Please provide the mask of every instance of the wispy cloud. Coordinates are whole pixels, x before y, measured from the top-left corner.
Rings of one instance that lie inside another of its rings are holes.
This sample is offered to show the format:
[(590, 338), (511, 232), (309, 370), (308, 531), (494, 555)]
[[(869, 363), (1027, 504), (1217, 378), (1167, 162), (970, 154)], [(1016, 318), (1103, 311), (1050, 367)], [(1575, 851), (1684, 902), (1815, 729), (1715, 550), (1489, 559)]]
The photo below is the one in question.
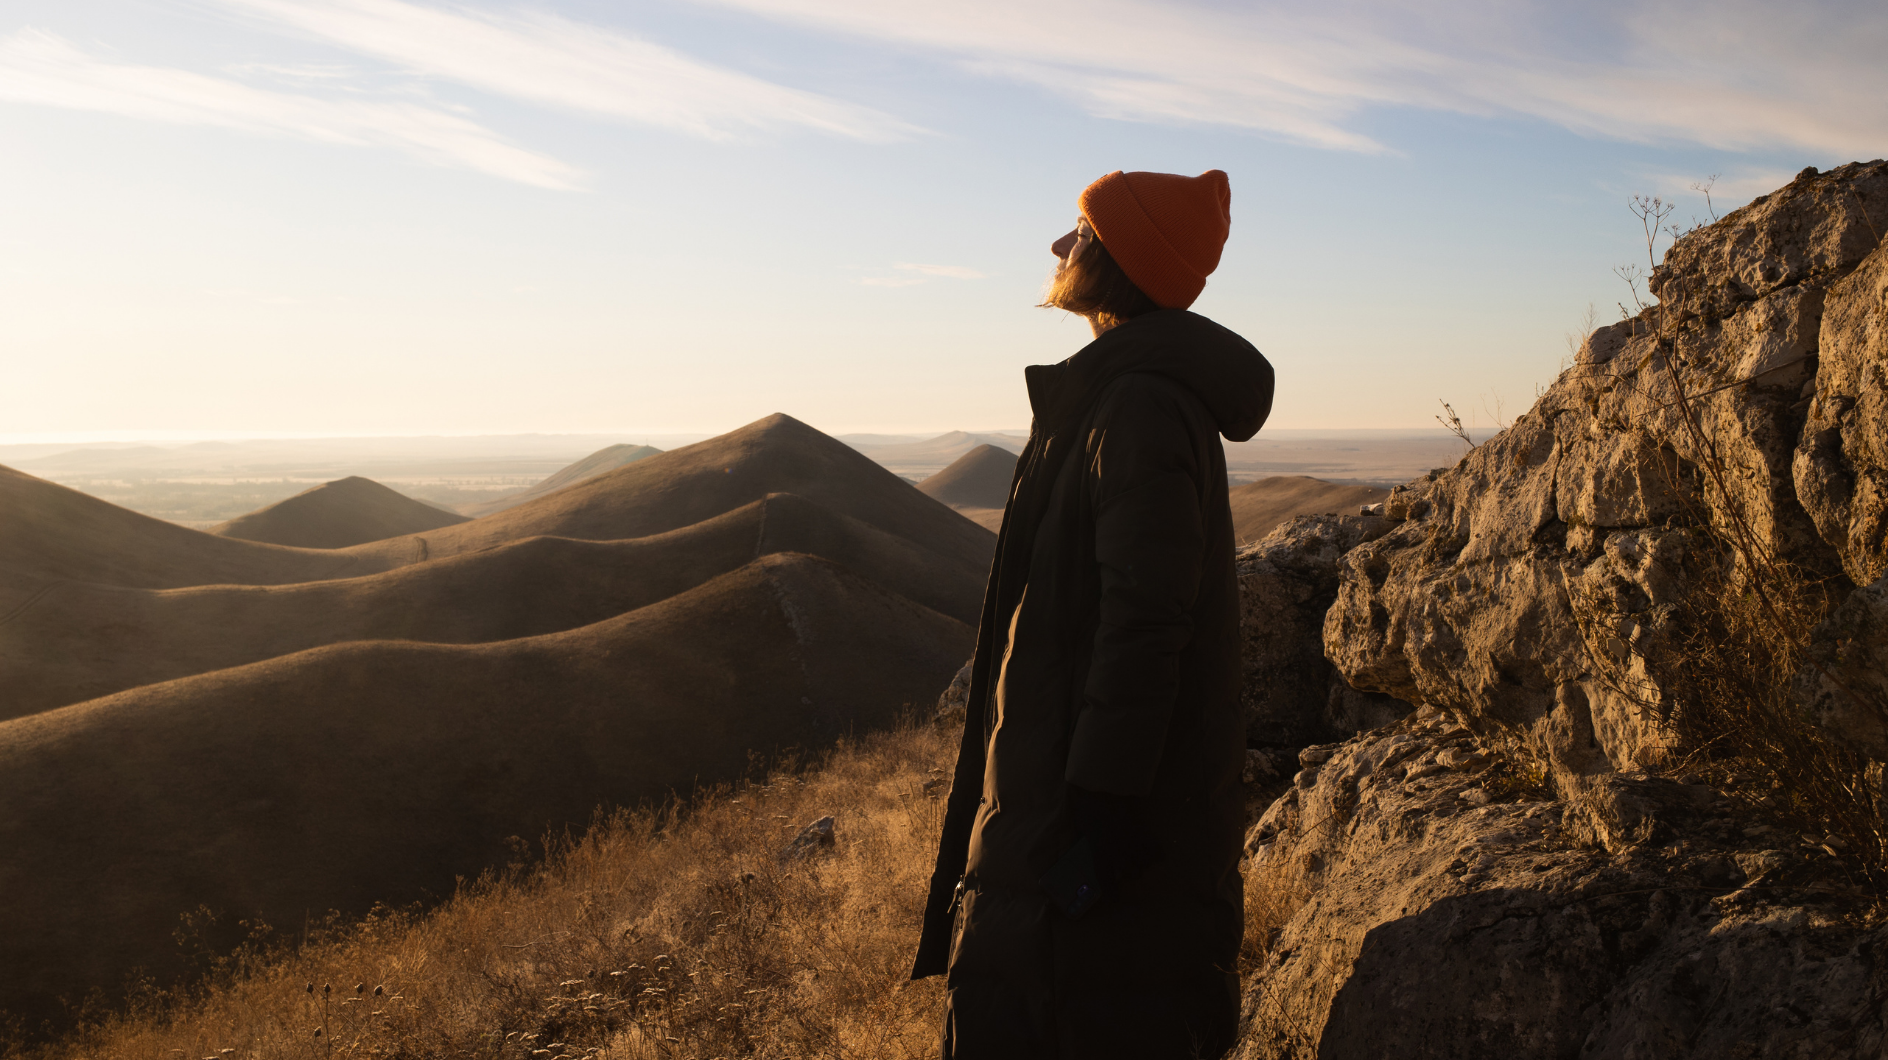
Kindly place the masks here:
[(398, 0), (213, 0), (218, 4), (368, 56), (372, 55), (413, 72), (452, 81), (498, 95), (721, 139), (746, 131), (799, 127), (866, 142), (905, 139), (920, 130), (878, 110), (710, 65), (659, 44), (540, 11), (501, 12), (430, 6)]
[(1786, 147), (1869, 157), (1888, 137), (1888, 25), (1874, 0), (1837, 0), (1787, 5), (1751, 0), (1604, 0), (1567, 6), (1538, 0), (1481, 0), (1414, 7), (1398, 0), (1364, 0), (1323, 6), (1276, 0), (1234, 5), (1166, 0), (701, 0), (766, 16), (951, 55), (972, 71), (1041, 85), (1100, 115), (1133, 120), (1231, 125), (1328, 148), (1371, 152), (1383, 146), (1358, 127), (1369, 107), (1414, 107), (1479, 115), (1519, 115), (1550, 121), (1588, 135), (1630, 140), (1660, 140), (1734, 149)]
[(894, 269), (917, 272), (926, 276), (970, 280), (986, 278), (986, 274), (972, 268), (960, 266), (912, 263), (896, 263)]
[(332, 99), (260, 89), (236, 81), (177, 69), (119, 62), (85, 53), (55, 34), (28, 28), (0, 38), (0, 100), (106, 113), (183, 125), (210, 126), (338, 144), (391, 146), (430, 163), (466, 168), (534, 186), (560, 190), (576, 189), (581, 173), (561, 161), (516, 147), (470, 119), (427, 105), (350, 98)]
[(857, 280), (861, 285), (896, 288), (922, 284), (933, 278), (946, 278), (960, 280), (976, 280), (986, 278), (986, 273), (964, 266), (912, 263), (895, 263), (892, 267), (900, 272), (918, 274), (864, 277)]
[(1701, 202), (1707, 190), (1720, 213), (1789, 183), (1798, 171), (1767, 168), (1740, 168), (1719, 174), (1708, 185), (1697, 176), (1668, 172), (1646, 172), (1641, 174), (1637, 187), (1641, 193), (1662, 195), (1669, 200), (1684, 199)]

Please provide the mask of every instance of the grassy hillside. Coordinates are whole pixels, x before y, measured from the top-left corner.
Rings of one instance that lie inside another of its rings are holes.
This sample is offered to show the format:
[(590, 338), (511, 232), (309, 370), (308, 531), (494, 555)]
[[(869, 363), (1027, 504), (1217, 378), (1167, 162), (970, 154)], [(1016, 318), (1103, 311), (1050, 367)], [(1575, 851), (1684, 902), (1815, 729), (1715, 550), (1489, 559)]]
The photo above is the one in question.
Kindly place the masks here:
[[(464, 883), (455, 897), (429, 913), (385, 911), (357, 924), (324, 928), (281, 925), (235, 956), (209, 960), (207, 985), (179, 995), (145, 991), (131, 1013), (91, 1019), (79, 1032), (51, 1046), (13, 1048), (10, 1057), (409, 1057), (606, 1058), (823, 1057), (889, 1060), (935, 1054), (942, 982), (907, 982), (944, 796), (958, 733), (921, 724), (847, 743), (805, 769), (785, 768), (703, 796), (684, 812), (640, 812), (599, 821), (583, 838), (553, 843), (543, 864)], [(803, 827), (827, 814), (835, 818), (835, 841), (797, 859), (780, 857)], [(179, 934), (186, 948), (202, 921), (185, 921)]]

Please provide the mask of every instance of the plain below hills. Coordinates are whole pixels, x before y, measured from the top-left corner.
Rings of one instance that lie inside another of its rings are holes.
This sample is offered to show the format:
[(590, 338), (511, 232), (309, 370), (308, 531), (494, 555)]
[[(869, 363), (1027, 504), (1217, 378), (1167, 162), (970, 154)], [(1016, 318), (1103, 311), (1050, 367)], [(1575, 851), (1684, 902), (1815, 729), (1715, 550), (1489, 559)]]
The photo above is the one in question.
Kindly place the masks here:
[(402, 495), (397, 491), (363, 477), (351, 476), (307, 489), (297, 495), (211, 528), (208, 532), (220, 536), (301, 548), (336, 549), (402, 535), (423, 532), (467, 521), (467, 517)]
[(854, 450), (789, 417), (775, 415), (722, 437), (641, 459), (485, 518), (343, 549), (295, 549), (185, 530), (13, 472), (0, 473), (0, 499), (22, 502), (0, 525), (0, 586), (13, 588), (0, 628), (0, 770), (0, 901), (9, 910), (0, 937), (0, 1007), (34, 1019), (55, 1011), (55, 999), (122, 982), (135, 967), (169, 980), (182, 969), (172, 936), (179, 914), (205, 905), (235, 919), (291, 925), (310, 909), (351, 911), (443, 894), (499, 858), (508, 839), (583, 824), (598, 806), (630, 804), (738, 775), (750, 758), (888, 724), (907, 708), (933, 700), (967, 654), (994, 536)]

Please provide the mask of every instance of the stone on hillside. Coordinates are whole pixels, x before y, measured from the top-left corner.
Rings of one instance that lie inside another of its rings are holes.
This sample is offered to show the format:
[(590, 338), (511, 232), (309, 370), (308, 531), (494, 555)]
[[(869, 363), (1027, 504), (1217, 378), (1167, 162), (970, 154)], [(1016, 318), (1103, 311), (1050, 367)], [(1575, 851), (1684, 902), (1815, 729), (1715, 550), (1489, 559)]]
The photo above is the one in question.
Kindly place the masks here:
[(779, 854), (778, 861), (783, 864), (803, 860), (819, 852), (833, 850), (836, 846), (836, 819), (829, 815), (820, 818), (805, 827)]
[(974, 658), (965, 663), (956, 673), (944, 692), (940, 695), (935, 720), (938, 725), (960, 724), (965, 720), (974, 663)]

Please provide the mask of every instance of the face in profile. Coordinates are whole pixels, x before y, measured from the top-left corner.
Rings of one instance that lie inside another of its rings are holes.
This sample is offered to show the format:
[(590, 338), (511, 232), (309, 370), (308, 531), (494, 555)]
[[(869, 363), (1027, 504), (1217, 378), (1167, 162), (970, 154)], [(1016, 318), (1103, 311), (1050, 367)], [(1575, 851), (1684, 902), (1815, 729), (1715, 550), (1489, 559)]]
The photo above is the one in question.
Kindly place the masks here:
[(1050, 250), (1058, 260), (1056, 271), (1057, 277), (1085, 252), (1094, 239), (1094, 233), (1086, 218), (1080, 218), (1075, 228), (1053, 242)]

